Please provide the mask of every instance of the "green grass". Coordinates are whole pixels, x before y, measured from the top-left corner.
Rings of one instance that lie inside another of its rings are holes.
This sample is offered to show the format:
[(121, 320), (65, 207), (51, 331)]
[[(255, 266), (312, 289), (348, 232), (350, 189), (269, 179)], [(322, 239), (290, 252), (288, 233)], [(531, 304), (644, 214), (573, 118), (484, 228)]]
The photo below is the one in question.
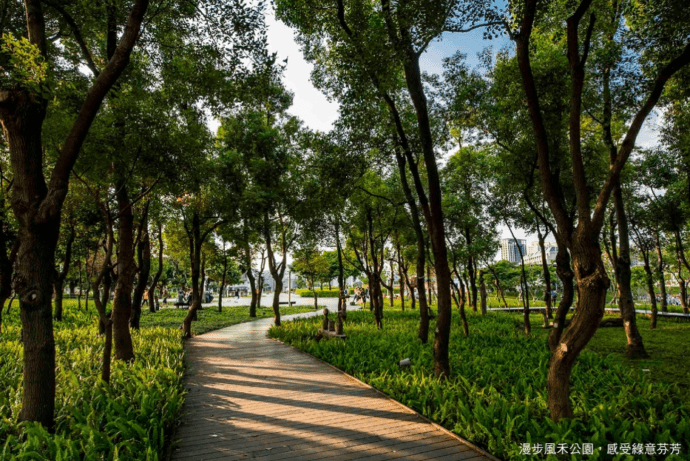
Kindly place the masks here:
[[(503, 459), (540, 459), (536, 456), (520, 456), (520, 443), (591, 443), (604, 449), (585, 459), (597, 460), (606, 459), (633, 460), (631, 456), (613, 458), (605, 454), (608, 443), (682, 443), (682, 455), (665, 459), (686, 459), (690, 437), (690, 406), (686, 397), (687, 380), (682, 373), (654, 377), (640, 370), (640, 363), (623, 360), (625, 339), (622, 329), (601, 329), (588, 349), (583, 351), (573, 371), (571, 397), (575, 418), (555, 423), (549, 419), (546, 384), (549, 353), (541, 327), (541, 315), (532, 316), (534, 334), (527, 338), (521, 331), (521, 317), (504, 313), (491, 313), (484, 318), (469, 312), (470, 338), (462, 338), (458, 316), (454, 315), (450, 350), (452, 377), (443, 383), (434, 377), (432, 344), (421, 345), (417, 339), (418, 311), (397, 312), (390, 310), (385, 314), (383, 331), (375, 329), (371, 312), (350, 312), (345, 327), (348, 340), (313, 341), (320, 319), (300, 319), (270, 330), (270, 335), (331, 363), (375, 387)], [(687, 346), (670, 348), (661, 362), (668, 368), (687, 358)], [(644, 338), (663, 337), (664, 332), (689, 331), (684, 324), (664, 325), (650, 336), (642, 319), (640, 323)], [(395, 362), (410, 357), (413, 365), (404, 371)], [(676, 338), (658, 339), (658, 348), (675, 344)], [(649, 455), (634, 456), (635, 460), (652, 460)], [(649, 339), (650, 348), (657, 339)], [(436, 327), (432, 321), (430, 331)]]
[[(244, 322), (273, 316), (272, 307), (263, 306), (257, 310), (257, 317), (253, 318), (249, 317), (249, 306), (223, 306), (223, 312), (219, 313), (215, 305), (197, 311), (197, 321), (192, 322), (192, 333), (196, 335), (228, 326)], [(178, 329), (187, 314), (187, 309), (179, 309), (172, 308), (160, 310), (154, 314), (146, 310), (142, 312), (141, 327), (148, 327), (155, 326)], [(304, 312), (313, 311), (313, 305), (303, 306), (280, 306), (281, 316)]]

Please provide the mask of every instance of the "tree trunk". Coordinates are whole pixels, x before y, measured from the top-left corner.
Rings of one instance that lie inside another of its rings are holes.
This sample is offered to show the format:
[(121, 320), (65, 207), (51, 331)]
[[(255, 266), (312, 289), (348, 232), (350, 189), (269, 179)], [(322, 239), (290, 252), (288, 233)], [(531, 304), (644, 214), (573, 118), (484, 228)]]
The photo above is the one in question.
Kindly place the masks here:
[(552, 419), (557, 421), (564, 417), (571, 417), (573, 413), (569, 402), (569, 382), (572, 368), (578, 355), (595, 333), (604, 314), (606, 294), (610, 281), (607, 276), (601, 256), (600, 248), (596, 240), (598, 235), (587, 232), (586, 228), (582, 228), (573, 238), (573, 243), (571, 251), (578, 290), (577, 309), (567, 329), (563, 333), (558, 344), (553, 352), (548, 375), (549, 397), (549, 406)]
[(314, 296), (314, 310), (318, 310), (318, 296), (315, 288), (314, 285), (313, 277), (311, 277), (312, 292)]
[[(54, 317), (56, 321), (61, 321), (63, 312), (63, 296), (64, 282), (69, 273), (71, 258), (72, 248), (75, 237), (73, 226), (70, 230), (70, 234), (67, 242), (62, 272), (56, 273), (54, 285), (55, 295)], [(80, 287), (80, 295), (81, 293), (81, 285)]]
[(154, 299), (158, 300), (155, 296), (155, 289), (162, 275), (163, 271), (163, 249), (164, 251), (162, 232), (162, 223), (159, 223), (158, 228), (158, 268), (152, 280), (148, 291), (149, 303), (149, 310), (152, 314), (156, 312), (156, 308), (154, 304)]
[(545, 283), (545, 290), (544, 299), (547, 319), (553, 319), (552, 306), (552, 299), (551, 294), (552, 290), (550, 273), (545, 249), (545, 240), (546, 234), (542, 234), (538, 227), (537, 230), (538, 238), (542, 259), (542, 267)]
[(337, 214), (335, 222), (335, 235), (338, 266), (338, 274), (337, 278), (340, 295), (339, 294), (340, 302), (339, 310), (341, 313), (343, 323), (347, 318), (347, 299), (343, 295), (345, 289), (344, 268), (343, 266), (342, 251), (340, 239), (340, 216)]
[[(424, 273), (425, 266), (426, 244), (424, 232), (422, 228), (416, 200), (413, 195), (407, 179), (407, 174), (405, 166), (406, 162), (405, 157), (396, 149), (396, 158), (401, 179), (401, 183), (410, 211), (410, 215), (413, 225), (417, 242), (416, 275), (420, 309), (420, 324), (418, 332), (418, 337), (424, 345), (428, 342), (428, 331), (429, 327), (428, 316), (428, 305), (423, 281), (425, 276)], [(412, 287), (410, 285), (411, 299), (411, 308), (415, 309), (415, 298)], [(422, 282), (420, 286), (420, 279)]]
[[(275, 287), (272, 306), (274, 315), (274, 326), (281, 326), (281, 318), (279, 300), (280, 294), (283, 288), (282, 276), (279, 280), (274, 277)], [(316, 298), (316, 293), (314, 290), (315, 300)]]
[(405, 273), (406, 282), (410, 296), (410, 308), (411, 310), (415, 310), (416, 299), (415, 295), (415, 291), (411, 281), (410, 281), (409, 277)]
[(619, 244), (619, 249), (615, 268), (618, 291), (618, 303), (627, 339), (626, 357), (631, 358), (645, 358), (649, 356), (645, 350), (642, 338), (637, 327), (634, 303), (631, 286), (631, 278), (629, 236), (627, 217), (625, 212), (621, 188), (618, 184), (613, 190), (614, 204), (617, 221)]
[[(469, 336), (469, 330), (465, 312), (466, 296), (465, 286), (462, 279), (458, 277), (460, 285), (460, 302), (459, 311), (463, 327), (463, 332), (466, 338)], [(458, 275), (456, 270), (456, 276)]]
[[(134, 329), (140, 329), (141, 308), (143, 297), (149, 277), (151, 265), (151, 251), (150, 238), (148, 230), (148, 201), (142, 215), (142, 220), (140, 230), (141, 240), (137, 246), (137, 256), (139, 264), (139, 271), (137, 283), (135, 287), (132, 302), (132, 311), (130, 319), (130, 327)], [(153, 299), (149, 297), (149, 303), (153, 303)]]
[(206, 273), (206, 254), (202, 252), (201, 261), (201, 272), (200, 270), (201, 279), (199, 291), (200, 300), (198, 309), (201, 310), (203, 309), (202, 303), (205, 297), (207, 280)]
[(548, 341), (551, 352), (553, 353), (559, 342), (566, 323), (566, 318), (574, 299), (574, 292), (573, 285), (574, 275), (571, 268), (570, 261), (570, 257), (567, 248), (559, 242), (558, 245), (558, 250), (556, 258), (556, 272), (563, 286), (563, 294), (557, 308), (553, 324), (552, 329), (549, 333)]
[(112, 312), (113, 330), (113, 337), (115, 352), (115, 360), (134, 361), (134, 352), (129, 323), (132, 313), (132, 294), (135, 273), (134, 252), (134, 231), (132, 205), (128, 195), (127, 185), (120, 179), (115, 186), (119, 212), (118, 229), (117, 278)]
[(664, 271), (665, 269), (665, 264), (663, 256), (659, 234), (658, 232), (655, 232), (655, 239), (657, 256), (658, 260), (657, 267), (657, 275), (660, 285), (660, 296), (661, 312), (668, 312), (667, 303), (667, 297)]
[(485, 274), (483, 270), (479, 270), (480, 292), (480, 297), (481, 315), (486, 317), (487, 309), (487, 293), (484, 276)]
[(651, 323), (650, 325), (651, 329), (656, 329), (657, 325), (657, 305), (654, 284), (654, 276), (649, 261), (649, 256), (645, 253), (643, 253), (644, 257), (644, 267), (648, 293), (650, 297), (651, 313)]
[(58, 278), (56, 278), (54, 282), (54, 317), (55, 321), (61, 321), (63, 314), (63, 291), (64, 287), (63, 285), (63, 281)]
[(183, 336), (186, 340), (192, 337), (191, 326), (192, 321), (196, 320), (197, 312), (201, 306), (201, 299), (199, 281), (200, 283), (201, 261), (201, 248), (203, 244), (201, 234), (201, 224), (199, 212), (195, 211), (192, 216), (192, 225), (188, 232), (189, 247), (191, 266), (192, 298), (192, 303), (189, 308), (188, 312), (183, 321)]
[(227, 269), (227, 254), (225, 248), (225, 241), (223, 244), (223, 271), (222, 276), (221, 283), (218, 295), (218, 312), (221, 313), (222, 311), (222, 303), (223, 293), (225, 288)]

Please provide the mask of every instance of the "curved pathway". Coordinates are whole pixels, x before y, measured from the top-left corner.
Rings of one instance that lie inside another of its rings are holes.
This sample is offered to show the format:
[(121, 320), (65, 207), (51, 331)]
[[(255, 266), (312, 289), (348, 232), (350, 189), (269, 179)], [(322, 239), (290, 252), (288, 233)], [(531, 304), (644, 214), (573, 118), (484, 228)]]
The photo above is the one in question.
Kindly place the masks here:
[[(172, 460), (188, 461), (260, 459), (264, 461), (313, 460), (345, 461), (416, 460), (496, 460), (459, 438), (429, 422), (409, 409), (332, 367), (291, 347), (267, 338), (266, 333), (272, 322), (271, 318), (231, 326), (198, 336), (187, 342), (187, 365), (186, 386), (188, 391), (182, 425), (175, 434), (179, 442), (172, 454)], [(320, 314), (313, 312), (288, 316), (283, 319)]]

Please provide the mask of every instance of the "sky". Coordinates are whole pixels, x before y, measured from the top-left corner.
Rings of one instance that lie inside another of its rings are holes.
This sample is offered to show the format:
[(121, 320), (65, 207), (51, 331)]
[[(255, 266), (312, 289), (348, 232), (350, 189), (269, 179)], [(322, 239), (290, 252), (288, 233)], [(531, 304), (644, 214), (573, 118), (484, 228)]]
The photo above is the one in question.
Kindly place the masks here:
[[(267, 20), (268, 28), (268, 44), (270, 51), (278, 53), (279, 62), (286, 58), (288, 59), (284, 80), (286, 87), (294, 93), (294, 102), (289, 112), (304, 121), (305, 125), (312, 129), (323, 131), (329, 131), (338, 117), (338, 104), (327, 99), (311, 82), (310, 77), (313, 66), (306, 62), (295, 39), (295, 34), (293, 30), (275, 18), (273, 11), (269, 8)], [(479, 29), (465, 34), (443, 34), (440, 40), (431, 43), (427, 50), (420, 58), (420, 66), (424, 72), (439, 74), (443, 71), (443, 59), (451, 56), (459, 51), (465, 53), (470, 67), (475, 67), (479, 65), (477, 54), (486, 47), (492, 46), (494, 53), (505, 47), (512, 45), (506, 35), (492, 40), (483, 40), (482, 31)], [(638, 146), (649, 147), (655, 144), (658, 138), (657, 127), (658, 117), (649, 117), (638, 137)], [(520, 229), (513, 229), (517, 238), (526, 238), (529, 244), (537, 236), (527, 235)], [(502, 228), (502, 238), (511, 238), (507, 228)]]

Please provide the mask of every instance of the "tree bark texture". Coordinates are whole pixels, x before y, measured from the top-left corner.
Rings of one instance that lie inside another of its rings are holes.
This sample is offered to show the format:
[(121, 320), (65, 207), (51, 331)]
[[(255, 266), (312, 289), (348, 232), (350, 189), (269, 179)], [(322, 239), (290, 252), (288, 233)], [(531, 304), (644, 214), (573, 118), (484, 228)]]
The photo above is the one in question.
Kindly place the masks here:
[(115, 360), (134, 361), (134, 353), (129, 322), (132, 314), (132, 293), (136, 268), (134, 257), (134, 220), (131, 202), (129, 198), (127, 185), (120, 179), (115, 185), (119, 216), (118, 223), (117, 272), (117, 279), (112, 311), (113, 329), (113, 337), (115, 353)]

